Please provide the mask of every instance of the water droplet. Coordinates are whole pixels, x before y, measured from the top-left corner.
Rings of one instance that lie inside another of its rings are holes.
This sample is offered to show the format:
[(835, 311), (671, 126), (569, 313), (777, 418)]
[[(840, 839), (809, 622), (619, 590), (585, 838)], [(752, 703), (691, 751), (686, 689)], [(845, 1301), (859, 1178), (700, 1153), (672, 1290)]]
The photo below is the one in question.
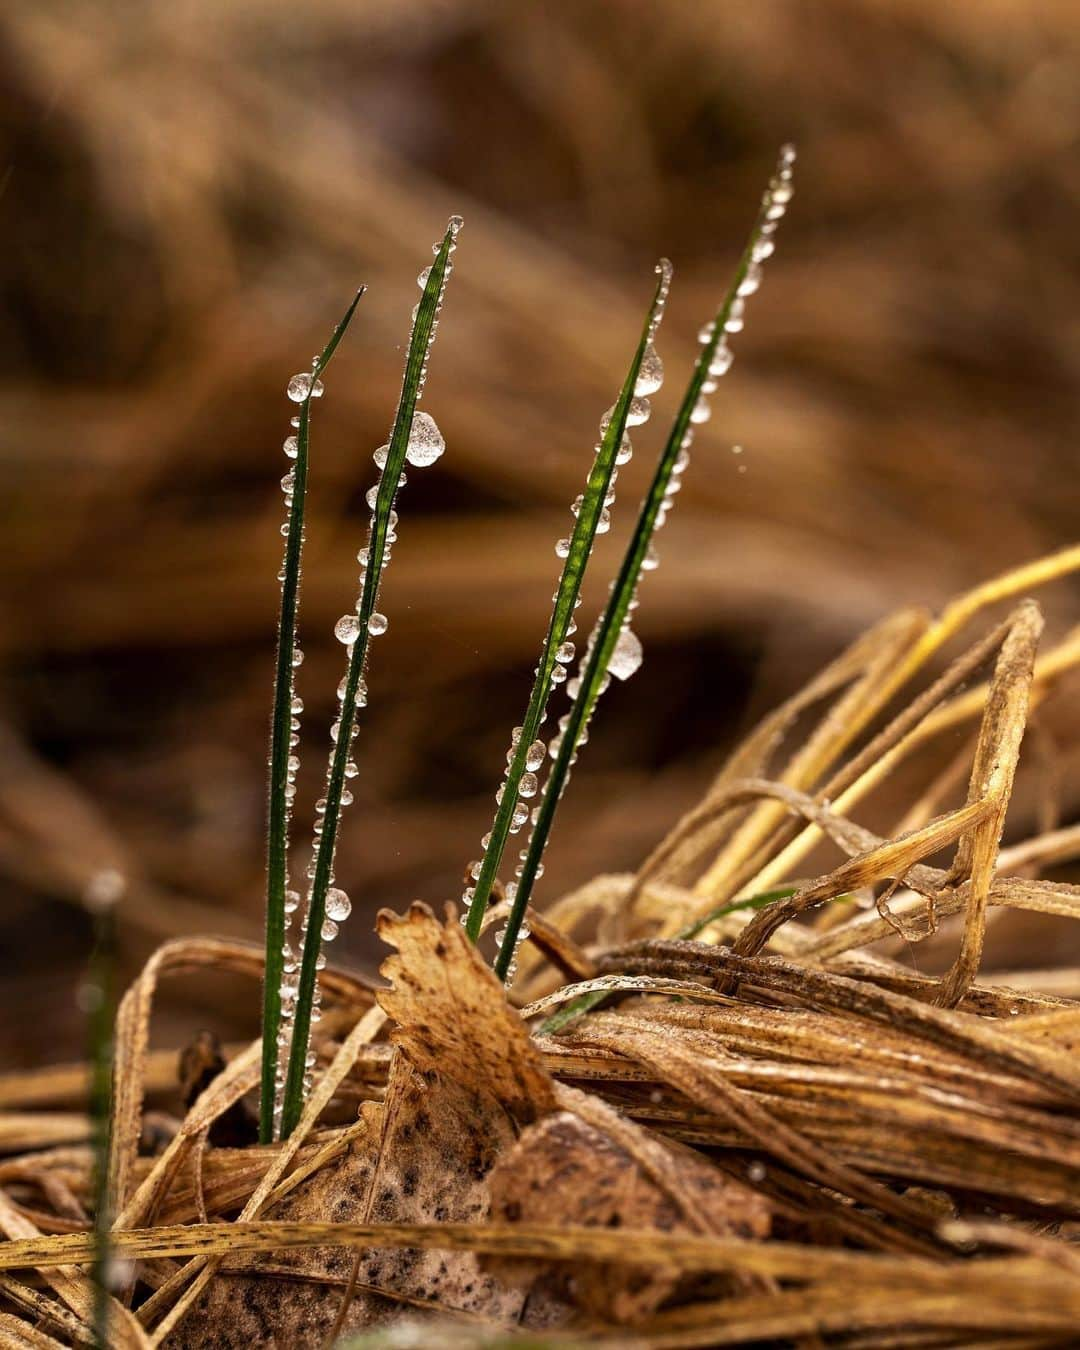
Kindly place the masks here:
[(701, 395), (695, 404), (690, 416), (691, 423), (701, 425), (711, 419), (712, 411), (705, 397)]
[(388, 621), (385, 615), (374, 611), (370, 616), (368, 627), (369, 634), (373, 636), (377, 636), (386, 632), (388, 627)]
[(283, 450), (288, 457), (293, 459), (297, 458), (298, 452), (298, 438), (294, 435), (290, 435), (283, 443)]
[(417, 284), (422, 290), (425, 289), (433, 267), (430, 265), (423, 269), (418, 275), (417, 280)]
[(302, 372), (293, 376), (289, 381), (286, 392), (289, 399), (298, 403), (302, 402), (308, 397), (317, 398), (322, 396), (324, 389), (321, 380), (315, 380), (313, 385), (311, 373)]
[(663, 363), (653, 343), (649, 342), (646, 347), (639, 369), (638, 376), (634, 390), (635, 395), (646, 396), (654, 393), (662, 387), (664, 376), (664, 368)]
[(546, 746), (542, 740), (538, 739), (528, 747), (525, 760), (526, 770), (533, 771), (539, 769), (543, 763), (546, 755)]
[(614, 461), (615, 465), (619, 466), (624, 465), (631, 460), (633, 453), (633, 447), (629, 436), (624, 432), (620, 445), (616, 453)]
[(339, 931), (338, 924), (329, 918), (325, 918), (321, 928), (321, 937), (324, 942), (332, 941), (337, 935)]
[(354, 613), (342, 615), (335, 625), (334, 630), (335, 637), (344, 644), (349, 645), (355, 642), (360, 632), (360, 622), (358, 616)]
[(294, 913), (299, 907), (301, 898), (299, 892), (292, 890), (287, 890), (285, 894), (284, 911), (289, 914)]
[(388, 442), (376, 448), (373, 454), (373, 459), (377, 467), (381, 470), (385, 468), (390, 448)]
[(518, 787), (518, 791), (521, 797), (528, 798), (535, 796), (538, 789), (538, 781), (536, 775), (531, 772), (526, 772), (521, 778)]
[(629, 679), (641, 666), (643, 658), (642, 644), (635, 634), (628, 627), (620, 633), (608, 663), (609, 672), (622, 681)]
[(304, 657), (303, 651), (299, 648), (294, 648), (292, 659), (292, 665), (294, 668), (298, 667), (303, 663)]
[(570, 662), (574, 659), (575, 653), (575, 643), (567, 641), (560, 645), (556, 651), (555, 656), (555, 661), (565, 664)]
[(413, 419), (406, 454), (407, 461), (417, 467), (424, 467), (432, 464), (440, 458), (445, 449), (445, 441), (433, 418), (425, 412), (416, 412)]
[(709, 368), (709, 374), (716, 377), (723, 376), (730, 368), (734, 359), (734, 354), (730, 348), (722, 343), (716, 347)]
[(656, 570), (659, 565), (659, 558), (654, 547), (650, 545), (641, 564), (642, 570), (647, 571)]
[(565, 538), (557, 541), (555, 547), (555, 553), (557, 557), (564, 559), (569, 556), (570, 548), (570, 540)]
[(338, 888), (329, 888), (326, 895), (325, 912), (328, 918), (339, 923), (347, 920), (351, 912), (351, 902), (346, 892)]
[(651, 413), (651, 408), (647, 399), (635, 396), (630, 402), (627, 413), (626, 425), (631, 427), (641, 425), (647, 422)]
[(755, 1184), (759, 1184), (765, 1180), (766, 1174), (766, 1166), (761, 1162), (756, 1160), (749, 1163), (746, 1170), (748, 1179)]
[(379, 493), (379, 485), (377, 484), (371, 487), (365, 495), (365, 500), (369, 508), (373, 511), (376, 507)]

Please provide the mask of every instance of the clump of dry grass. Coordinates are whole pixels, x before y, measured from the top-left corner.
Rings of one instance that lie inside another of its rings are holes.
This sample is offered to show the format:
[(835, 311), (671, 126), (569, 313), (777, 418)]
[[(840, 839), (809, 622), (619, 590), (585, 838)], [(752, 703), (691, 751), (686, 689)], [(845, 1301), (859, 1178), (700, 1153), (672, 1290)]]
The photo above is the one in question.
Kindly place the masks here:
[[(149, 1014), (161, 980), (221, 967), (259, 978), (259, 953), (238, 943), (187, 938), (161, 947), (120, 1006), (110, 1185), (114, 1255), (134, 1264), (113, 1292), (114, 1344), (320, 1344), (341, 1332), (418, 1323), (416, 1344), (452, 1345), (525, 1329), (551, 1340), (656, 1347), (773, 1343), (803, 1346), (1069, 1346), (1080, 1314), (1080, 1070), (1080, 970), (1056, 970), (1047, 993), (1021, 974), (979, 981), (979, 952), (1004, 913), (1080, 918), (1080, 888), (1033, 877), (1039, 864), (1075, 855), (1080, 830), (1051, 830), (1002, 851), (999, 844), (1026, 719), (1080, 656), (1075, 632), (1038, 655), (1041, 613), (1026, 599), (918, 693), (911, 686), (945, 645), (988, 609), (1078, 568), (1080, 547), (1000, 577), (933, 617), (909, 610), (881, 623), (755, 729), (730, 758), (704, 799), (632, 875), (603, 876), (530, 918), (531, 940), (509, 999), (452, 918), (444, 925), (422, 907), (381, 919), (387, 989), (327, 970), (315, 1089), (296, 1132), (282, 1145), (235, 1147), (215, 1141), (215, 1127), (257, 1084), (260, 1046), (240, 1047), (184, 1116), (158, 1133), (146, 1098), (168, 1082), (168, 1060), (149, 1050)], [(11, 1345), (79, 1344), (89, 1339), (92, 1165), (78, 1069), (0, 1079), (6, 1159), (0, 1166), (0, 1331)], [(915, 763), (921, 773), (893, 830), (872, 833), (852, 813)], [(908, 945), (949, 941), (954, 959), (941, 979), (881, 954), (898, 933)], [(588, 994), (604, 996), (551, 1034), (536, 1021)], [(961, 732), (965, 746), (928, 769), (915, 753)], [(843, 860), (808, 878), (805, 864), (826, 844)], [(757, 909), (732, 905), (783, 882), (785, 894)], [(778, 745), (795, 730), (795, 747), (774, 767)], [(690, 922), (701, 926), (694, 941), (674, 936)]]

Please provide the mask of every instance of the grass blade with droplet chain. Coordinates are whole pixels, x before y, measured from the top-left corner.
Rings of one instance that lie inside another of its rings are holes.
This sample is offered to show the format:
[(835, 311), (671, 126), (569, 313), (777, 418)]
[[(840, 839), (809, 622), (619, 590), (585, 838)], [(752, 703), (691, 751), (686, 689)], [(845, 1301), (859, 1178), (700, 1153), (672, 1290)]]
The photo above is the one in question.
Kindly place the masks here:
[(631, 539), (605, 608), (590, 639), (574, 702), (558, 739), (555, 759), (547, 780), (495, 964), (497, 975), (506, 980), (514, 957), (515, 946), (559, 802), (583, 736), (598, 699), (607, 684), (613, 655), (624, 630), (656, 529), (666, 513), (669, 484), (692, 438), (692, 422), (706, 420), (709, 411), (703, 401), (714, 374), (724, 374), (731, 363), (726, 343), (726, 332), (740, 330), (744, 295), (757, 289), (762, 261), (773, 251), (771, 237), (792, 193), (790, 182), (794, 151), (785, 146), (730, 287), (712, 325), (703, 330), (701, 350), (639, 514)]
[(568, 637), (581, 586), (608, 497), (632, 408), (641, 401), (636, 393), (646, 356), (650, 353), (652, 340), (661, 318), (671, 278), (671, 265), (664, 259), (656, 266), (659, 278), (632, 362), (616, 402), (609, 415), (578, 509), (531, 695), (517, 740), (512, 749), (495, 817), (471, 895), (466, 892), (469, 905), (465, 930), (474, 942), (478, 937), (509, 835), (515, 827), (515, 814), (524, 810), (518, 793), (542, 724), (559, 662), (558, 655)]
[(294, 693), (294, 656), (300, 587), (309, 454), (311, 389), (324, 371), (350, 323), (365, 288), (360, 288), (313, 366), (308, 394), (299, 404), (295, 462), (290, 474), (292, 483), (283, 569), (271, 733), (268, 809), (267, 879), (262, 1057), (260, 1096), (260, 1141), (266, 1144), (272, 1140), (278, 1030), (280, 1025), (283, 952), (286, 928), (285, 902), (288, 885), (288, 857), (290, 814), (290, 760)]
[(307, 913), (286, 1079), (282, 1096), (281, 1137), (287, 1137), (300, 1117), (304, 1095), (304, 1082), (327, 892), (331, 882), (346, 773), (360, 687), (366, 663), (370, 631), (391, 529), (391, 515), (409, 443), (417, 402), (423, 388), (429, 351), (461, 219), (453, 216), (428, 273), (413, 324), (399, 401), (373, 509), (362, 592), (357, 610), (357, 633), (351, 648), (342, 695), (336, 740), (331, 760)]

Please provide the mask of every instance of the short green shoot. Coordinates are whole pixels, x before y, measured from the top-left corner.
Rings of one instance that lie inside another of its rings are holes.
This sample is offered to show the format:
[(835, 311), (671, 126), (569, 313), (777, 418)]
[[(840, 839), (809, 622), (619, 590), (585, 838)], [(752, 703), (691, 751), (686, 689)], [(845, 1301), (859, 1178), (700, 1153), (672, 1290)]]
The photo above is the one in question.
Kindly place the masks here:
[(365, 288), (360, 288), (310, 371), (293, 377), (288, 386), (289, 399), (300, 404), (293, 420), (295, 431), (284, 441), (285, 454), (296, 462), (281, 481), (288, 509), (283, 567), (280, 574), (281, 598), (271, 731), (268, 819), (262, 1057), (260, 1104), (260, 1142), (267, 1143), (273, 1139), (273, 1119), (286, 927), (289, 834), (292, 798), (295, 792), (300, 705), (294, 694), (294, 672), (297, 661), (296, 631), (300, 589), (309, 452), (311, 399), (322, 395), (320, 378), (350, 323)]
[(542, 767), (548, 749), (539, 736), (553, 686), (566, 678), (566, 665), (574, 656), (574, 644), (568, 640), (575, 628), (574, 616), (596, 535), (609, 527), (609, 513), (618, 464), (624, 463), (632, 453), (625, 427), (643, 423), (650, 413), (646, 395), (660, 386), (663, 369), (652, 342), (662, 317), (671, 278), (671, 265), (664, 259), (657, 265), (658, 281), (634, 355), (616, 403), (601, 422), (602, 435), (583, 495), (574, 503), (575, 523), (570, 538), (558, 541), (555, 553), (565, 559), (532, 691), (521, 726), (515, 730), (504, 781), (497, 796), (497, 810), (490, 834), (484, 837), (484, 856), (464, 897), (467, 903), (466, 930), (473, 942), (478, 938), (509, 835), (521, 829), (529, 815), (528, 801), (537, 791), (536, 770)]
[(546, 783), (516, 885), (512, 905), (495, 963), (496, 972), (504, 981), (511, 974), (517, 942), (560, 799), (597, 702), (613, 673), (624, 679), (640, 666), (640, 645), (628, 626), (642, 572), (657, 565), (652, 538), (670, 510), (673, 480), (685, 470), (694, 424), (706, 421), (710, 415), (707, 396), (732, 363), (726, 335), (742, 330), (744, 299), (759, 286), (762, 262), (773, 252), (772, 236), (792, 194), (791, 181), (794, 150), (785, 146), (731, 285), (714, 321), (701, 331), (701, 350), (642, 506), (621, 566), (605, 608), (589, 640), (572, 707), (552, 748), (555, 758)]
[(334, 887), (333, 867), (342, 807), (352, 800), (345, 783), (353, 770), (350, 753), (358, 707), (366, 704), (365, 671), (370, 637), (386, 630), (386, 620), (376, 610), (379, 587), (398, 523), (394, 505), (406, 461), (418, 466), (433, 462), (442, 451), (443, 441), (430, 417), (416, 411), (426, 377), (429, 352), (433, 339), (461, 219), (453, 216), (431, 265), (421, 276), (423, 292), (415, 313), (399, 400), (389, 443), (376, 452), (376, 462), (383, 471), (378, 485), (369, 496), (372, 513), (368, 542), (358, 557), (362, 568), (362, 587), (355, 614), (343, 616), (334, 630), (349, 652), (346, 674), (339, 691), (339, 716), (332, 730), (333, 742), (324, 797), (317, 805), (316, 837), (306, 912), (303, 921), (303, 945), (298, 978), (286, 970), (286, 1020), (292, 1025), (286, 1034), (287, 1066), (282, 1055), (284, 1078), (281, 1095), (280, 1135), (287, 1138), (298, 1122), (310, 1080), (310, 1031), (318, 1000), (317, 986), (322, 943), (337, 934), (337, 919), (327, 915), (328, 896), (332, 896), (338, 916), (344, 917), (349, 907), (348, 898)]

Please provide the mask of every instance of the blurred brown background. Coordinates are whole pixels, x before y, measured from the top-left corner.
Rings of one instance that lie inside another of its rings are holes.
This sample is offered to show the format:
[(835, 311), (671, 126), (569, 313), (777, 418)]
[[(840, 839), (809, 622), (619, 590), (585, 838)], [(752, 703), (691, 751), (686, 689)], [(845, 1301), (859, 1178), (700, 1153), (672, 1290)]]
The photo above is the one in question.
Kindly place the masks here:
[[(401, 0), (15, 2), (0, 19), (0, 442), (3, 464), (0, 624), (0, 934), (5, 1062), (35, 1063), (79, 1053), (81, 1034), (72, 994), (89, 935), (78, 897), (95, 869), (118, 866), (133, 882), (122, 911), (124, 975), (163, 937), (202, 930), (259, 936), (264, 783), (289, 374), (308, 365), (358, 281), (371, 285), (317, 407), (303, 621), (306, 756), (296, 844), (303, 853), (342, 656), (330, 627), (352, 604), (372, 458), (390, 425), (417, 274), (451, 210), (466, 218), (425, 402), (449, 443), (439, 467), (412, 476), (383, 597), (391, 631), (377, 646), (338, 873), (357, 909), (334, 954), (370, 963), (369, 917), (380, 906), (454, 897), (487, 823), (510, 729), (523, 708), (558, 565), (551, 549), (585, 474), (599, 414), (614, 400), (661, 252), (675, 260), (676, 282), (661, 345), (669, 373), (597, 561), (610, 567), (705, 320), (729, 276), (780, 142), (798, 143), (797, 194), (660, 551), (637, 623), (648, 653), (639, 677), (609, 695), (565, 807), (543, 887), (548, 897), (598, 871), (632, 866), (705, 785), (733, 738), (870, 622), (901, 602), (937, 603), (988, 574), (1073, 540), (1079, 510), (1075, 448), (1080, 367), (1080, 11), (1066, 0), (865, 3)], [(187, 981), (167, 995), (169, 1032), (210, 1023), (227, 1035), (254, 1030), (255, 993)], [(1076, 592), (1062, 585), (1046, 596), (1054, 631), (1076, 616)]]

